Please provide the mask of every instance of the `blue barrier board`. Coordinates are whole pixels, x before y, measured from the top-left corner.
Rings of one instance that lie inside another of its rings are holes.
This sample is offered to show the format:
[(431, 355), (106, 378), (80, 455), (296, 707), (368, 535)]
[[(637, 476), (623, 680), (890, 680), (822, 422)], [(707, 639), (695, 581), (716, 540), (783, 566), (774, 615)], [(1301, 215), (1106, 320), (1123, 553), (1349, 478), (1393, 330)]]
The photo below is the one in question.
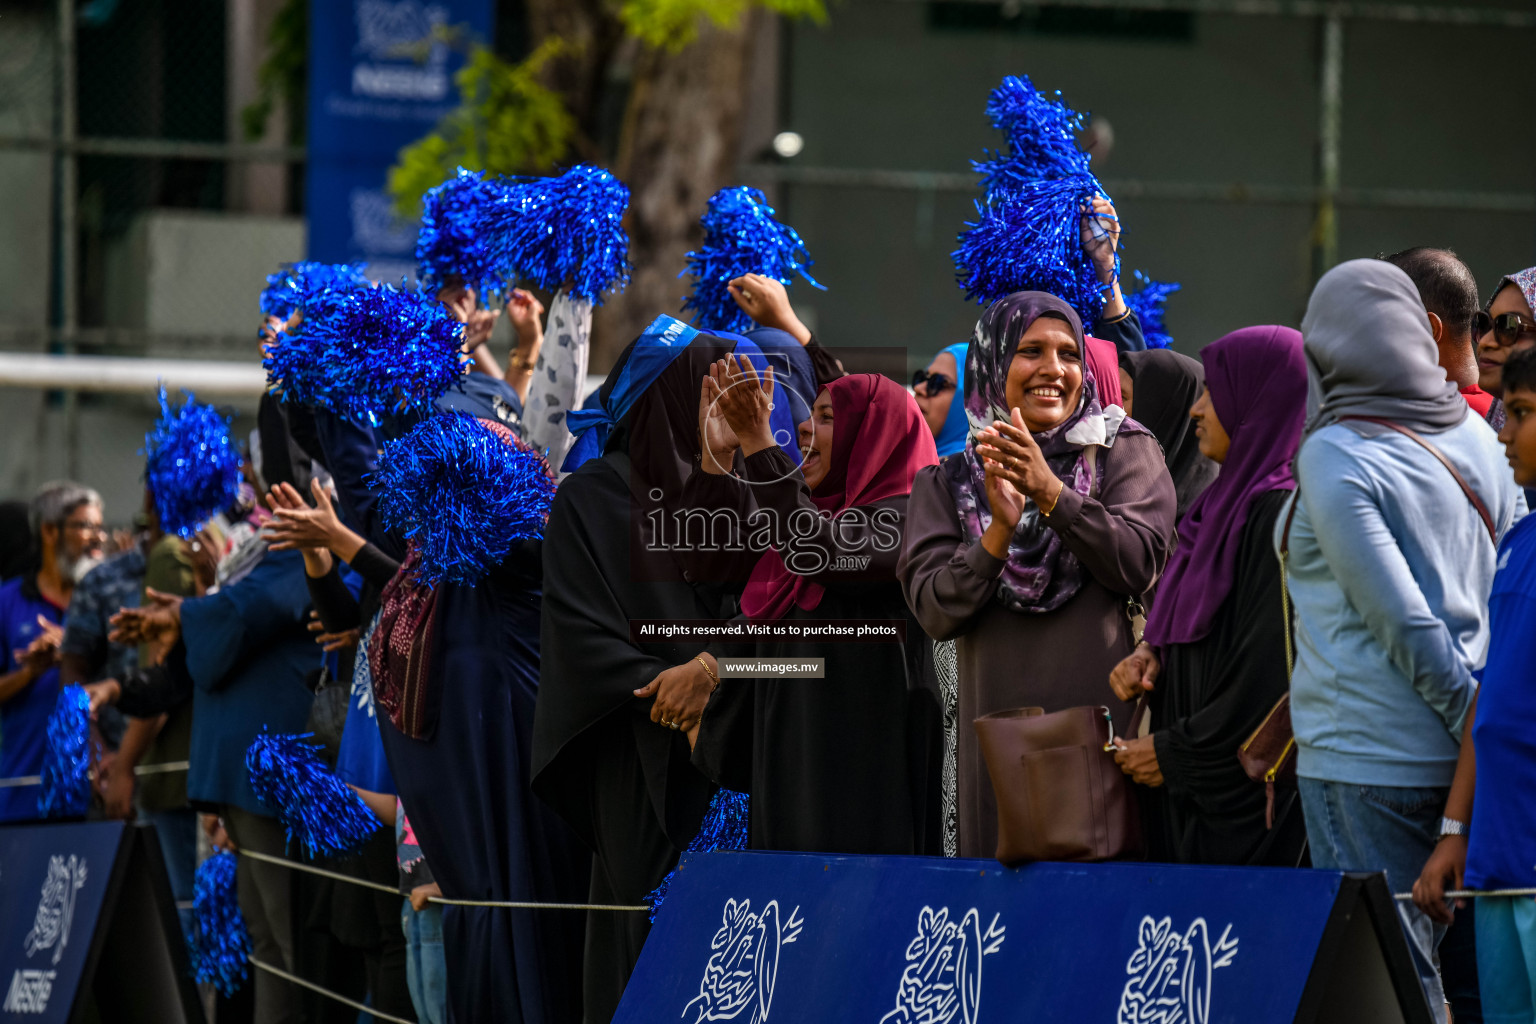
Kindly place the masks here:
[(1074, 1021), (1128, 1024), (1279, 1024), (1294, 1021), (1346, 877), (1341, 872), (1135, 864), (1040, 864), (1009, 870), (993, 861), (718, 852), (685, 856), (629, 984), (615, 1022), (854, 1022), (874, 1024), (976, 1024), (981, 1021)]

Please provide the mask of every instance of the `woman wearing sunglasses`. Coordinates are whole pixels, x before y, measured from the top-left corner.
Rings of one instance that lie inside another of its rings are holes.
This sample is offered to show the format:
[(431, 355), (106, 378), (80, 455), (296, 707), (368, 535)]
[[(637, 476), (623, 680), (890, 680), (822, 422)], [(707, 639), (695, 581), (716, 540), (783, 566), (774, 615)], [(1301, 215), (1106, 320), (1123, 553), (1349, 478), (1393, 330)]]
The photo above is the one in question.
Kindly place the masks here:
[(963, 451), (969, 434), (969, 426), (962, 401), (954, 400), (964, 387), (964, 367), (969, 341), (948, 346), (940, 351), (926, 368), (916, 371), (912, 378), (912, 387), (917, 406), (934, 437), (938, 455), (942, 457)]
[[(1479, 385), (1484, 390), (1502, 399), (1502, 367), (1511, 353), (1536, 343), (1536, 266), (1502, 278), (1496, 287), (1485, 310), (1475, 315), (1474, 330), (1477, 341)], [(1504, 417), (1501, 401), (1490, 410), (1489, 420), (1496, 428), (1501, 427)]]

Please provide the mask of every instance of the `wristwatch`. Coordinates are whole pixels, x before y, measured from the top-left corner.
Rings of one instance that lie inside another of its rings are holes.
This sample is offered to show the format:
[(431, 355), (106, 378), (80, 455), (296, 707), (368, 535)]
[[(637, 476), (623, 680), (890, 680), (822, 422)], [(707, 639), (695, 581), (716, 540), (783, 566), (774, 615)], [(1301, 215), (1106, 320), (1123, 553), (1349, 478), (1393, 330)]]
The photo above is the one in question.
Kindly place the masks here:
[(1438, 838), (1443, 838), (1451, 836), (1464, 836), (1468, 834), (1469, 827), (1467, 823), (1446, 817), (1441, 817), (1439, 824)]

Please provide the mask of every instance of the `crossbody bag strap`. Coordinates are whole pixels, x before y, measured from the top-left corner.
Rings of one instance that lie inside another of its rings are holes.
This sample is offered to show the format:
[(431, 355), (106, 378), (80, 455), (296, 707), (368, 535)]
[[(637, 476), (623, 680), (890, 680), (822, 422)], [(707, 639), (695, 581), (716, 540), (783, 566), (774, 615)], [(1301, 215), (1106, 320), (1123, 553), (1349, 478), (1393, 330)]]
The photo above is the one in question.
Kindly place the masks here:
[(1496, 549), (1498, 545), (1496, 528), (1492, 517), (1485, 504), (1450, 460), (1437, 448), (1413, 430), (1385, 418), (1357, 415), (1340, 417), (1340, 421), (1358, 420), (1375, 424), (1395, 431), (1413, 440), (1433, 455), (1451, 474), (1482, 520), (1492, 543)]
[(1281, 580), (1281, 595), (1284, 624), (1285, 650), (1288, 680), (1293, 673), (1294, 664), (1293, 615), (1289, 596), (1287, 566), (1291, 527), (1300, 498), (1298, 484), (1286, 514), (1278, 555)]

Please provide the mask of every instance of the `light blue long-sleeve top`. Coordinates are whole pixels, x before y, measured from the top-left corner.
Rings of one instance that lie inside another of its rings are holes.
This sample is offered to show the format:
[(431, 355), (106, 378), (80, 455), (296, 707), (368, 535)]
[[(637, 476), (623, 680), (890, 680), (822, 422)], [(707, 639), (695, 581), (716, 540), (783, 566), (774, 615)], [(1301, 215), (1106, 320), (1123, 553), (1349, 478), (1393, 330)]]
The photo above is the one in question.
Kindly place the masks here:
[[(1343, 423), (1317, 430), (1304, 441), (1297, 462), (1299, 505), (1291, 526), (1288, 577), (1296, 624), (1296, 662), (1291, 685), (1292, 722), (1298, 745), (1298, 771), (1303, 777), (1354, 784), (1407, 787), (1449, 786), (1454, 774), (1462, 726), (1477, 686), (1471, 673), (1483, 663), (1488, 647), (1488, 601), (1497, 554), (1480, 517), (1447, 469), (1414, 441), (1392, 431), (1367, 439)], [(1477, 416), (1469, 416), (1460, 425), (1426, 438), (1447, 456), (1489, 508), (1500, 538), (1526, 511), (1493, 430)], [(1275, 530), (1277, 551), (1286, 519), (1282, 514)]]

